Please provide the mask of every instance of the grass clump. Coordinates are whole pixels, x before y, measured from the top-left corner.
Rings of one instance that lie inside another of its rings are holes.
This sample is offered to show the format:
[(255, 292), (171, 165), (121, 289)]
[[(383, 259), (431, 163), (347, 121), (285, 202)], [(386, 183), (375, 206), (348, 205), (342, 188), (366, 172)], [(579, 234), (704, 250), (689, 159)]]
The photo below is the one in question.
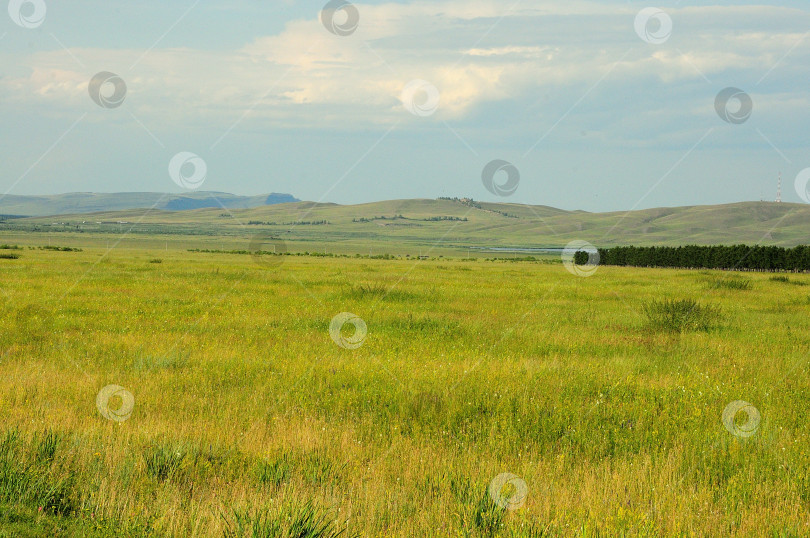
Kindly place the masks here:
[(18, 430), (7, 430), (0, 444), (0, 503), (12, 503), (40, 510), (47, 514), (53, 514), (62, 516), (71, 515), (77, 511), (78, 503), (74, 489), (75, 473), (66, 469), (61, 469), (55, 462), (61, 439), (58, 435), (49, 431), (33, 436), (27, 444)]
[(805, 282), (792, 280), (788, 277), (784, 275), (777, 275), (769, 277), (769, 280), (773, 282), (777, 282), (795, 285), (799, 286), (803, 286), (807, 285)]
[(40, 246), (39, 249), (42, 250), (60, 252), (81, 252), (84, 251), (80, 248), (72, 247), (50, 246)]
[(233, 510), (233, 516), (226, 519), (227, 528), (224, 534), (228, 538), (337, 538), (343, 536), (349, 538), (357, 535), (349, 535), (344, 528), (338, 528), (334, 516), (328, 511), (320, 508), (308, 501), (298, 508), (281, 508), (275, 511), (271, 511), (267, 509), (249, 510)]
[(257, 469), (257, 476), (259, 483), (268, 485), (277, 486), (282, 484), (289, 478), (291, 470), (291, 464), (288, 457), (285, 455), (273, 461), (263, 461), (258, 464)]
[(750, 290), (752, 287), (752, 282), (750, 279), (734, 278), (718, 278), (711, 283), (711, 288), (737, 290)]
[(493, 537), (503, 530), (507, 509), (496, 504), (490, 495), (488, 489), (475, 484), (467, 477), (454, 476), (449, 479), (450, 492), (461, 506), (461, 510), (457, 514), (461, 527), (476, 536)]
[(395, 286), (388, 286), (382, 283), (369, 283), (367, 284), (361, 284), (353, 286), (344, 294), (346, 298), (357, 300), (382, 300), (396, 302), (406, 302), (421, 299), (420, 295), (399, 289)]
[(703, 305), (692, 299), (665, 299), (663, 300), (653, 300), (645, 304), (643, 309), (649, 328), (667, 332), (678, 332), (707, 330), (713, 327), (720, 321), (721, 313), (719, 308), (711, 305)]
[(349, 295), (356, 299), (375, 298), (384, 297), (388, 290), (382, 283), (375, 283), (373, 284), (362, 284), (352, 287), (349, 293)]
[(301, 462), (301, 473), (304, 479), (308, 482), (315, 485), (321, 485), (330, 483), (339, 480), (346, 465), (335, 462), (324, 454), (317, 453), (311, 453), (306, 455)]
[(483, 536), (495, 536), (503, 529), (506, 513), (506, 509), (498, 505), (493, 501), (488, 492), (484, 491), (481, 495), (471, 518), (474, 528)]
[(144, 455), (144, 461), (147, 474), (159, 482), (163, 482), (173, 478), (177, 478), (180, 473), (186, 466), (186, 461), (187, 449), (181, 445), (163, 444), (159, 444), (151, 447)]
[(0, 253), (0, 259), (19, 259), (20, 255), (12, 253)]

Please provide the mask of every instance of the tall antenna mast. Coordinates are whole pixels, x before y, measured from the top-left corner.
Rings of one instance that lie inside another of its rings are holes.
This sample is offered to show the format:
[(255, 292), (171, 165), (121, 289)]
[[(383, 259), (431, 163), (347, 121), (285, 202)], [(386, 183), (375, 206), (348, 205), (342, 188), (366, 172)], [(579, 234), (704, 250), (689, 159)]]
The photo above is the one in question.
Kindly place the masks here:
[(781, 196), (782, 188), (782, 181), (781, 170), (779, 173), (778, 182), (778, 186), (776, 200), (777, 204), (782, 202)]

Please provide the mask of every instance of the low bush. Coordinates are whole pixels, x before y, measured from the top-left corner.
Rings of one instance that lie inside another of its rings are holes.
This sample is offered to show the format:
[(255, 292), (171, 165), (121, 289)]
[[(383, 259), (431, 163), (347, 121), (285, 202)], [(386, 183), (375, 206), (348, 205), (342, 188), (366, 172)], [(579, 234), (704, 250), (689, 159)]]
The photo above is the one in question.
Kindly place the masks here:
[(645, 304), (643, 309), (646, 316), (649, 328), (669, 332), (682, 332), (692, 330), (708, 330), (720, 322), (721, 314), (719, 307), (708, 305), (703, 305), (692, 299), (665, 299), (663, 300), (653, 300)]

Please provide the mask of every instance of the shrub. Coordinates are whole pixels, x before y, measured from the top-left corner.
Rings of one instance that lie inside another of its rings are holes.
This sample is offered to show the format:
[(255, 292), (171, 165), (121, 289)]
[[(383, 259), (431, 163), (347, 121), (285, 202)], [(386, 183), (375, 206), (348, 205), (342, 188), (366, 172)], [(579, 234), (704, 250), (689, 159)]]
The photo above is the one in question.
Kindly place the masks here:
[(80, 248), (71, 247), (49, 246), (40, 246), (39, 249), (42, 250), (60, 252), (80, 252), (83, 250)]
[(653, 300), (644, 305), (644, 312), (647, 318), (648, 324), (651, 329), (672, 332), (682, 332), (692, 330), (708, 330), (719, 322), (721, 315), (719, 307), (703, 305), (692, 299), (665, 299), (663, 300)]
[(579, 266), (587, 265), (590, 258), (590, 254), (586, 251), (581, 250), (574, 253), (574, 263)]

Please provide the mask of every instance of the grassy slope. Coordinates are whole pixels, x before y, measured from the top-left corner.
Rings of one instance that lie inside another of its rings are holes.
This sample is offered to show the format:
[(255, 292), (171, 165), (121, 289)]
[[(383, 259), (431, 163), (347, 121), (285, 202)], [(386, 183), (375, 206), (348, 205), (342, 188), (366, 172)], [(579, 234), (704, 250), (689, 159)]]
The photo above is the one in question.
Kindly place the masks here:
[[(631, 212), (598, 213), (572, 212), (541, 206), (527, 206), (511, 204), (483, 204), (480, 210), (456, 202), (439, 200), (397, 200), (350, 206), (304, 202), (226, 211), (219, 209), (206, 209), (177, 212), (152, 211), (147, 214), (142, 210), (14, 221), (10, 226), (46, 224), (56, 221), (76, 224), (86, 219), (90, 224), (81, 227), (92, 233), (94, 221), (119, 221), (138, 222), (136, 230), (151, 226), (154, 232), (160, 232), (159, 225), (176, 231), (191, 230), (195, 233), (248, 236), (264, 228), (293, 241), (324, 243), (363, 242), (372, 244), (429, 245), (441, 240), (442, 245), (463, 246), (563, 246), (573, 240), (584, 240), (601, 247), (622, 244), (651, 245), (756, 243), (790, 246), (807, 242), (807, 231), (810, 227), (810, 205), (751, 202), (725, 205), (651, 209)], [(409, 219), (398, 221), (351, 222), (354, 218), (392, 217), (400, 214)], [(466, 222), (428, 222), (421, 219), (438, 216), (468, 218)], [(328, 220), (327, 226), (284, 226), (298, 220), (309, 221)], [(268, 227), (242, 226), (250, 221), (276, 222), (280, 225)], [(42, 227), (41, 232), (54, 228)]]
[[(0, 507), (16, 519), (0, 518), (4, 532), (33, 528), (31, 536), (53, 535), (57, 526), (68, 536), (141, 535), (153, 527), (155, 536), (221, 536), (237, 512), (252, 522), (263, 509), (284, 526), (310, 500), (337, 526), (363, 536), (612, 536), (624, 535), (808, 536), (810, 469), (807, 348), (810, 343), (808, 276), (791, 274), (788, 284), (753, 274), (751, 290), (717, 286), (720, 273), (602, 268), (591, 278), (574, 277), (558, 265), (523, 263), (346, 260), (289, 257), (275, 270), (255, 266), (249, 256), (139, 251), (25, 252), (20, 259), (0, 262), (3, 297), (0, 338), (0, 445), (10, 429), (20, 428), (22, 440), (0, 451)], [(660, 298), (695, 298), (722, 311), (721, 323), (711, 330), (674, 334), (646, 328), (642, 305)], [(507, 513), (489, 504), (486, 489), (495, 474), (511, 472), (525, 479), (529, 493), (523, 509)], [(107, 384), (121, 384), (133, 393), (136, 407), (128, 421), (119, 424), (102, 419), (95, 406), (96, 393)], [(732, 436), (721, 424), (722, 409), (734, 399), (753, 402), (763, 419), (755, 436), (745, 440)], [(327, 330), (331, 317), (347, 310), (364, 318), (369, 330), (364, 346), (352, 351), (334, 345)], [(55, 451), (43, 449), (46, 429), (62, 436)]]

